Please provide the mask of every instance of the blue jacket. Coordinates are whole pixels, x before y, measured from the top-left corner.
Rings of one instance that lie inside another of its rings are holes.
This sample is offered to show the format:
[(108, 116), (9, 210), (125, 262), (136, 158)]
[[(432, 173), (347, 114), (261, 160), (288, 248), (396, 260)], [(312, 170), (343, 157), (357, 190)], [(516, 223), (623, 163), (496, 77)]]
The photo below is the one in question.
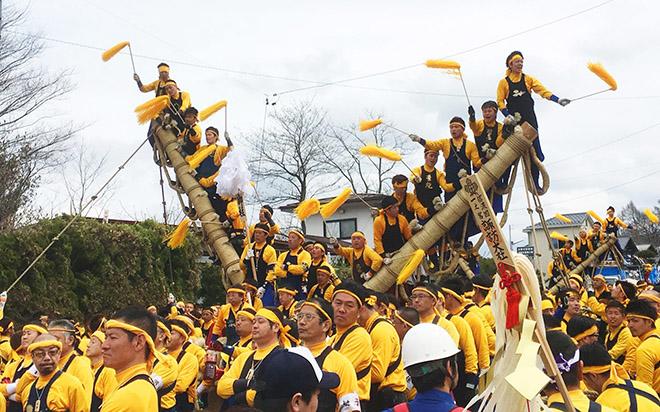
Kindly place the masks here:
[[(453, 397), (450, 393), (445, 392), (435, 389), (431, 389), (431, 390), (417, 394), (413, 400), (407, 403), (409, 412), (448, 412), (455, 408), (456, 404)], [(386, 412), (393, 412), (394, 408), (390, 409), (387, 409)]]

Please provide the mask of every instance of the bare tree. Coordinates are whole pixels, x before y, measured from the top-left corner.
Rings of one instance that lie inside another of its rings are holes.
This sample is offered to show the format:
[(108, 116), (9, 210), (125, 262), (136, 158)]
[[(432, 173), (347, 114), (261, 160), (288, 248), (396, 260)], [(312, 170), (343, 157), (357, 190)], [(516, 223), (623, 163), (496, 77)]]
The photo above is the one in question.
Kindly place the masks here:
[[(71, 168), (62, 167), (62, 177), (69, 199), (70, 214), (81, 214), (85, 205), (98, 188), (96, 184), (97, 180), (104, 170), (106, 162), (107, 154), (99, 158), (89, 151), (82, 141), (74, 150), (76, 157), (74, 162), (70, 163)], [(111, 188), (107, 187), (99, 196), (97, 202), (101, 201), (103, 198), (108, 199), (111, 192)]]
[(25, 22), (25, 13), (5, 6), (0, 26), (0, 91), (0, 165), (0, 231), (10, 229), (20, 223), (21, 218), (30, 215), (24, 211), (30, 208), (30, 201), (45, 170), (62, 164), (68, 141), (74, 132), (70, 125), (57, 125), (52, 123), (48, 111), (48, 104), (60, 98), (72, 89), (65, 73), (50, 74), (37, 63), (43, 49), (43, 44), (37, 37), (19, 33), (20, 27)]
[[(323, 152), (324, 159), (334, 170), (338, 174), (350, 184), (354, 193), (386, 193), (392, 188), (389, 182), (392, 176), (392, 170), (397, 166), (395, 162), (378, 158), (365, 157), (359, 153), (359, 149), (366, 144), (373, 144), (398, 151), (404, 156), (412, 151), (410, 139), (386, 127), (379, 127), (372, 129), (368, 133), (358, 132), (357, 125), (353, 124), (345, 127), (331, 127), (328, 136), (328, 145), (336, 148), (327, 152)], [(368, 118), (379, 118), (383, 116), (374, 116), (371, 112)], [(336, 156), (336, 152), (342, 155)]]
[[(660, 246), (660, 225), (652, 223), (643, 212), (638, 209), (631, 200), (627, 205), (622, 208), (620, 212), (621, 219), (628, 224), (632, 225), (634, 230), (631, 231), (631, 235), (636, 243), (641, 244), (650, 244), (656, 247)], [(657, 215), (660, 215), (660, 207), (656, 206), (651, 210)]]
[[(328, 156), (333, 157), (337, 154), (332, 146), (328, 146), (326, 139), (328, 128), (325, 112), (315, 107), (309, 102), (301, 102), (292, 106), (279, 109), (270, 116), (272, 126), (261, 135), (255, 135), (247, 139), (252, 147), (250, 163), (252, 176), (257, 180), (260, 200), (275, 203), (294, 201), (298, 202), (313, 197), (330, 189), (338, 180), (334, 168), (325, 160)], [(303, 231), (305, 226), (303, 221)]]

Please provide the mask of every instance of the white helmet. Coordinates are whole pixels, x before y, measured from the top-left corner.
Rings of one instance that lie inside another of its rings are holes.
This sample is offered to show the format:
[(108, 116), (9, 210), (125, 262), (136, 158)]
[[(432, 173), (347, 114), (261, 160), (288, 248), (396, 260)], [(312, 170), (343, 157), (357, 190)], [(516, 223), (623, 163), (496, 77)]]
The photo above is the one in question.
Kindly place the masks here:
[(453, 340), (445, 329), (435, 324), (429, 323), (421, 323), (411, 328), (406, 334), (402, 343), (402, 356), (404, 369), (417, 364), (448, 358), (460, 352)]

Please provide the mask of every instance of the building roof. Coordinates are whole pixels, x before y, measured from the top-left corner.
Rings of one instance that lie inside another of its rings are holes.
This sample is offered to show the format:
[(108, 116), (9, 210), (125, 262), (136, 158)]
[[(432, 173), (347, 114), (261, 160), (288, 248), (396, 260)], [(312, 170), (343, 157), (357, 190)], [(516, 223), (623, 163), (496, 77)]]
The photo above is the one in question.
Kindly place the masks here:
[[(583, 212), (578, 212), (576, 213), (567, 213), (561, 214), (570, 220), (572, 222), (567, 223), (554, 217), (546, 220), (546, 224), (548, 228), (577, 227), (584, 225), (586, 221), (589, 225), (594, 221), (587, 213)], [(534, 230), (542, 230), (542, 226), (540, 222), (534, 225)], [(527, 226), (523, 231), (523, 232), (527, 233), (531, 232), (531, 226)]]
[[(370, 194), (360, 194), (359, 197), (352, 193), (343, 205), (360, 204), (365, 206), (362, 199), (373, 207), (379, 207), (382, 199), (388, 195), (382, 194), (368, 193)], [(294, 209), (298, 206), (299, 202), (294, 202), (278, 207), (278, 209), (284, 212), (292, 213)], [(323, 204), (328, 202), (334, 199), (334, 195), (333, 197), (319, 198), (320, 203)]]

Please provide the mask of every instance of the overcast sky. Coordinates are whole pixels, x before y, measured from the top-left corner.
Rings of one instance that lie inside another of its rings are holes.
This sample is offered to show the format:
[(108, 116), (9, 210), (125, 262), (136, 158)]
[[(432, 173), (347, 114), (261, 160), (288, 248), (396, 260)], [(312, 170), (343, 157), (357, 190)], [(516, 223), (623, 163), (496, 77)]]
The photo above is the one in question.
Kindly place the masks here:
[[(137, 125), (132, 108), (151, 97), (136, 90), (128, 55), (120, 55), (103, 64), (98, 50), (62, 43), (69, 42), (105, 49), (123, 40), (131, 41), (134, 53), (155, 58), (136, 58), (137, 71), (145, 82), (155, 79), (158, 60), (172, 62), (172, 78), (191, 93), (193, 104), (200, 109), (220, 99), (229, 100), (229, 131), (241, 146), (240, 136), (261, 129), (265, 96), (314, 84), (224, 71), (218, 68), (293, 79), (327, 82), (381, 72), (447, 56), (459, 62), (474, 106), (495, 95), (497, 83), (504, 73), (504, 59), (511, 50), (521, 50), (525, 57), (525, 72), (538, 78), (558, 96), (571, 98), (606, 88), (604, 84), (586, 69), (587, 61), (600, 61), (618, 81), (620, 89), (564, 107), (535, 97), (541, 138), (552, 183), (549, 193), (542, 198), (548, 216), (591, 209), (603, 214), (609, 204), (619, 208), (632, 199), (641, 208), (655, 205), (660, 196), (660, 157), (655, 143), (660, 135), (660, 83), (657, 79), (660, 31), (657, 24), (660, 6), (656, 1), (486, 1), (457, 2), (435, 1), (244, 1), (240, 2), (194, 1), (189, 2), (60, 0), (31, 2), (25, 31), (49, 38), (40, 64), (53, 71), (71, 70), (75, 90), (52, 108), (60, 119), (89, 125), (78, 137), (95, 156), (108, 155), (104, 176), (109, 176), (145, 136), (145, 127)], [(366, 110), (383, 113), (388, 121), (427, 138), (448, 137), (448, 120), (455, 115), (468, 116), (460, 82), (421, 66), (352, 82), (281, 95), (276, 108), (307, 99), (326, 109), (331, 120), (341, 125), (357, 121)], [(148, 146), (123, 171), (106, 206), (112, 218), (161, 217), (159, 177)], [(68, 212), (68, 199), (55, 175), (39, 191), (39, 203), (48, 212)], [(514, 242), (523, 238), (522, 229), (529, 223), (522, 186), (518, 186), (512, 202), (510, 220)], [(422, 163), (421, 147), (409, 159), (411, 163)], [(594, 9), (557, 22), (552, 22), (588, 9)], [(4, 1), (22, 8), (25, 2)], [(221, 125), (222, 116), (210, 119)]]

